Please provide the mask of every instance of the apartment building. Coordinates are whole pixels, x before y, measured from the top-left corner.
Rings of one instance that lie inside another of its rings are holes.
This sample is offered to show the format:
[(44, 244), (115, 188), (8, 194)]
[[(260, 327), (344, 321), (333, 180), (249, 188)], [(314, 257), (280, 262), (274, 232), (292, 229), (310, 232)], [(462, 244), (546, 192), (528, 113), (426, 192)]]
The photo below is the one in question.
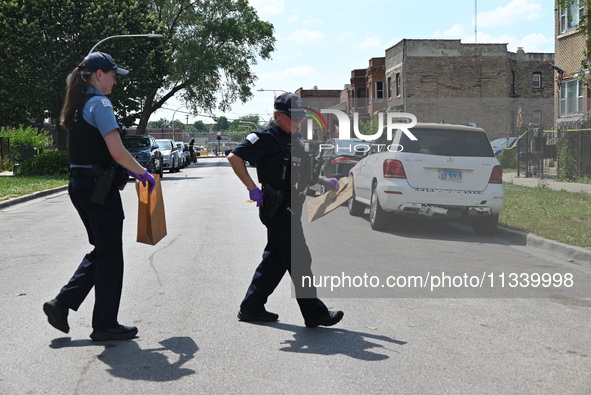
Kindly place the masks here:
[(547, 62), (554, 62), (554, 53), (527, 53), (521, 48), (515, 53), (507, 51), (507, 44), (463, 44), (458, 40), (424, 40), (404, 39), (385, 51), (386, 109), (414, 114), (420, 122), (437, 122), (474, 124), (485, 129), (491, 139), (507, 136), (514, 136), (529, 127), (542, 128), (551, 128), (553, 124), (554, 71)]
[(555, 19), (555, 64), (558, 69), (555, 73), (554, 78), (559, 89), (555, 98), (554, 115), (558, 129), (567, 124), (579, 121), (589, 110), (587, 102), (589, 96), (589, 85), (584, 83), (584, 78), (578, 78), (582, 74), (589, 77), (589, 70), (583, 71), (581, 67), (586, 46), (586, 39), (584, 33), (579, 30), (580, 19), (585, 15), (584, 1), (572, 1), (568, 7), (562, 7), (556, 6)]

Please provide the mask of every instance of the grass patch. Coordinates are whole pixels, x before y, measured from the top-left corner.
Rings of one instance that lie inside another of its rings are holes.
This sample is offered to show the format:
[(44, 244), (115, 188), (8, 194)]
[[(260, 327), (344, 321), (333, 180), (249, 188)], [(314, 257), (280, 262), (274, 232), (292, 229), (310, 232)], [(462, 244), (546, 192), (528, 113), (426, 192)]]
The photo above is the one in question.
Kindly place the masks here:
[(0, 201), (4, 201), (13, 198), (22, 196), (36, 192), (63, 186), (68, 184), (68, 175), (56, 176), (18, 176), (0, 176)]
[(549, 239), (575, 246), (591, 249), (591, 194), (552, 190), (542, 185), (538, 187), (528, 187), (516, 185), (512, 183), (505, 183), (505, 203), (500, 215), (500, 225), (513, 229), (530, 233)]

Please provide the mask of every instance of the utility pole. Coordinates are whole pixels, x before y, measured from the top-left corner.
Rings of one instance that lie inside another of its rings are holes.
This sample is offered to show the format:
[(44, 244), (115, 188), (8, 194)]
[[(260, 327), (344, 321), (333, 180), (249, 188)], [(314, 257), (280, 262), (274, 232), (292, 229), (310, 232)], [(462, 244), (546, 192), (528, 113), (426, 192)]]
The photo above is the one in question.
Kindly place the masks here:
[(475, 22), (474, 20), (475, 26), (475, 44), (477, 44), (477, 0), (475, 0)]

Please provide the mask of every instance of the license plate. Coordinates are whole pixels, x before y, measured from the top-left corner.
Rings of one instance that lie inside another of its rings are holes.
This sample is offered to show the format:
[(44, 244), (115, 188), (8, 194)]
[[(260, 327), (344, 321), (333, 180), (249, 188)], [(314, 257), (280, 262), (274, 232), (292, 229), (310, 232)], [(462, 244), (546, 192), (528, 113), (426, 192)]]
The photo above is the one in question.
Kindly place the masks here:
[(449, 170), (439, 170), (439, 179), (443, 181), (460, 182), (462, 181), (462, 173), (461, 171)]

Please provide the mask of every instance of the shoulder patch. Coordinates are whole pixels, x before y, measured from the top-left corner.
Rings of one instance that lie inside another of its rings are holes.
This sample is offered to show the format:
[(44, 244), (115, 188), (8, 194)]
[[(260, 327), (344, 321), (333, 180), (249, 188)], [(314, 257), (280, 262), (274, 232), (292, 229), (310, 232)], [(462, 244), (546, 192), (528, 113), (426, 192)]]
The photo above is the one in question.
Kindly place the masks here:
[(104, 98), (106, 99), (101, 99), (101, 104), (102, 102), (103, 107), (112, 107), (112, 105), (110, 101), (111, 100)]
[(252, 144), (256, 143), (259, 139), (259, 136), (255, 133), (249, 133), (251, 134), (247, 135), (245, 139), (249, 141), (250, 141), (251, 145)]

